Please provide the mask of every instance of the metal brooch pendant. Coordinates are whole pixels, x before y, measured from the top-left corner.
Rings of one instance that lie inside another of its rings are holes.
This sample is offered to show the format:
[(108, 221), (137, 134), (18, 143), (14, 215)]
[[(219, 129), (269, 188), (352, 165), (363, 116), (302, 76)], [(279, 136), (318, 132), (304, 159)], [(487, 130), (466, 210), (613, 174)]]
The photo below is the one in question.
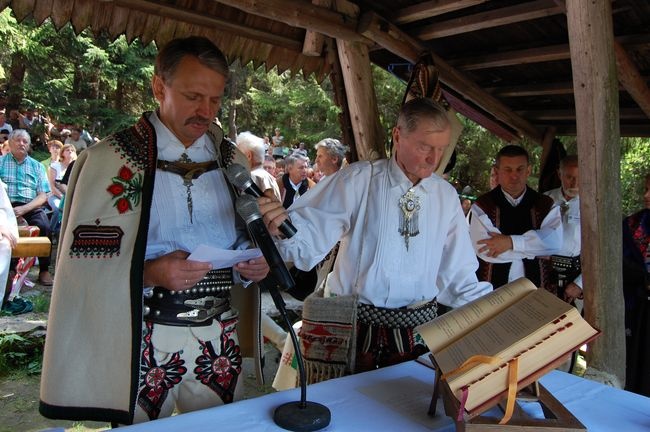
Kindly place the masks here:
[(399, 228), (399, 233), (404, 237), (406, 249), (408, 250), (409, 244), (409, 239), (419, 234), (418, 222), (419, 216), (419, 211), (421, 207), (420, 202), (420, 198), (414, 192), (414, 188), (410, 188), (399, 200), (399, 206), (401, 210)]

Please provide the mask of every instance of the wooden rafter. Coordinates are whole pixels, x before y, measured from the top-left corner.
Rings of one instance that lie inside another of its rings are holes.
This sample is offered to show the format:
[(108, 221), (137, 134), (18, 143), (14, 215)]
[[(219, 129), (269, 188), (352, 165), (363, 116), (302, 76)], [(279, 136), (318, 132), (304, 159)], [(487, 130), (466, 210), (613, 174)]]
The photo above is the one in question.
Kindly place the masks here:
[(469, 16), (461, 17), (433, 24), (423, 26), (415, 30), (413, 35), (422, 40), (429, 40), (489, 28), (511, 24), (543, 17), (564, 13), (564, 7), (559, 5), (553, 0), (536, 0), (530, 2), (479, 13)]
[(245, 12), (287, 24), (291, 26), (312, 30), (334, 38), (355, 42), (367, 43), (368, 41), (356, 31), (357, 19), (349, 15), (305, 2), (298, 2), (290, 0), (231, 0), (222, 4), (245, 11)]
[(416, 4), (396, 11), (393, 22), (396, 24), (405, 24), (429, 18), (462, 9), (466, 8), (486, 2), (488, 0), (431, 0), (425, 2)]
[[(559, 60), (565, 60), (570, 59), (570, 52), (568, 44), (560, 44), (542, 47), (508, 51), (499, 53), (493, 53), (469, 57), (450, 60), (449, 63), (462, 70), (476, 70), (490, 68), (502, 67), (541, 62)], [(650, 43), (650, 39), (648, 35), (641, 34), (637, 35), (629, 35), (621, 36), (616, 38), (617, 42), (626, 46), (643, 45)]]
[(538, 84), (533, 84), (513, 86), (505, 86), (484, 88), (486, 91), (498, 97), (525, 97), (532, 96), (555, 95), (573, 94), (573, 82), (566, 82), (562, 82)]
[(623, 46), (615, 40), (614, 45), (614, 50), (618, 72), (618, 77), (619, 81), (639, 106), (645, 115), (646, 118), (650, 118), (650, 89), (646, 83), (646, 80), (642, 77), (633, 61)]
[(451, 60), (450, 64), (462, 70), (472, 70), (510, 66), (531, 63), (536, 63), (548, 61), (565, 60), (570, 58), (569, 44), (557, 45), (498, 53), (494, 54), (481, 55), (463, 59)]
[[(520, 110), (515, 112), (522, 116), (524, 116), (532, 121), (564, 121), (568, 120), (575, 121), (576, 117), (576, 113), (575, 109), (550, 109), (546, 110)], [(648, 118), (642, 109), (634, 108), (621, 108), (619, 112), (621, 120), (643, 120)]]

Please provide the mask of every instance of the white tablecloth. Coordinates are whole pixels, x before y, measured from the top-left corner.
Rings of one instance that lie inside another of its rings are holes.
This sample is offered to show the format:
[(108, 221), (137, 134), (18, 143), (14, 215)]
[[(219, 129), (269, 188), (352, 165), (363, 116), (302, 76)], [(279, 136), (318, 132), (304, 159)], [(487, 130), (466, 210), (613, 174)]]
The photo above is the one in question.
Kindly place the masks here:
[[(416, 362), (409, 362), (367, 373), (332, 380), (310, 386), (307, 390), (307, 399), (327, 406), (331, 410), (332, 422), (324, 431), (454, 431), (453, 425), (450, 419), (444, 416), (444, 410), (439, 406), (437, 418), (430, 418), (427, 414), (433, 388), (434, 371)], [(541, 383), (561, 402), (591, 431), (612, 431), (621, 432), (650, 431), (650, 399), (561, 372), (553, 371), (542, 378)], [(168, 432), (191, 431), (195, 432), (212, 431), (283, 431), (273, 421), (273, 411), (283, 403), (300, 400), (299, 389), (294, 389), (234, 403), (229, 405), (185, 414), (119, 429), (130, 432), (143, 431)]]

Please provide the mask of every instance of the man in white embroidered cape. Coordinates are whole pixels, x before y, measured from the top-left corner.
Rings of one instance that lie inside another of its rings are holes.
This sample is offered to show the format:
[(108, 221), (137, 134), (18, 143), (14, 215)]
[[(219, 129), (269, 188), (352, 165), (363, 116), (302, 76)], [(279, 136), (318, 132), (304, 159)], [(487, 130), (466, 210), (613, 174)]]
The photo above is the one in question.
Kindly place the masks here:
[[(436, 301), (451, 307), (458, 307), (492, 290), (491, 284), (478, 282), (475, 274), (478, 264), (471, 245), (467, 227), (454, 187), (434, 173), (450, 141), (451, 127), (444, 108), (426, 99), (415, 99), (404, 104), (393, 132), (394, 154), (389, 160), (356, 163), (323, 180), (323, 184), (297, 201), (286, 212), (278, 201), (264, 196), (258, 200), (271, 234), (280, 236), (277, 226), (289, 216), (299, 232), (291, 238), (277, 241), (278, 248), (283, 257), (305, 271), (323, 259), (339, 239), (340, 247), (333, 271), (327, 280), (324, 297), (356, 295), (358, 302), (355, 332), (350, 346), (356, 345), (356, 353), (347, 372), (360, 372), (412, 359), (428, 351), (418, 334), (413, 334), (414, 320), (435, 316)], [(402, 314), (406, 321), (395, 326), (364, 319), (366, 315), (385, 317), (394, 312)]]

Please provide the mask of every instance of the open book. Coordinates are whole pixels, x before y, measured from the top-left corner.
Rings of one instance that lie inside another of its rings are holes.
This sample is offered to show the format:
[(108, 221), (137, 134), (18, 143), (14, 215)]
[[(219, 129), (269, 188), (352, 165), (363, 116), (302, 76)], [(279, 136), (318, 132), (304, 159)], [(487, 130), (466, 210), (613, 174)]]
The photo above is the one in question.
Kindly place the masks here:
[[(574, 307), (545, 290), (536, 288), (528, 279), (521, 278), (417, 328), (426, 342), (443, 374), (451, 374), (444, 378), (457, 400), (465, 399), (464, 407), (467, 412), (479, 411), (504, 394), (508, 388), (508, 364), (512, 359), (518, 358), (517, 382), (520, 388), (529, 384), (560, 363), (583, 344), (595, 338), (600, 332), (589, 325)], [(494, 364), (472, 362), (459, 371), (460, 366), (475, 356), (490, 356)]]

